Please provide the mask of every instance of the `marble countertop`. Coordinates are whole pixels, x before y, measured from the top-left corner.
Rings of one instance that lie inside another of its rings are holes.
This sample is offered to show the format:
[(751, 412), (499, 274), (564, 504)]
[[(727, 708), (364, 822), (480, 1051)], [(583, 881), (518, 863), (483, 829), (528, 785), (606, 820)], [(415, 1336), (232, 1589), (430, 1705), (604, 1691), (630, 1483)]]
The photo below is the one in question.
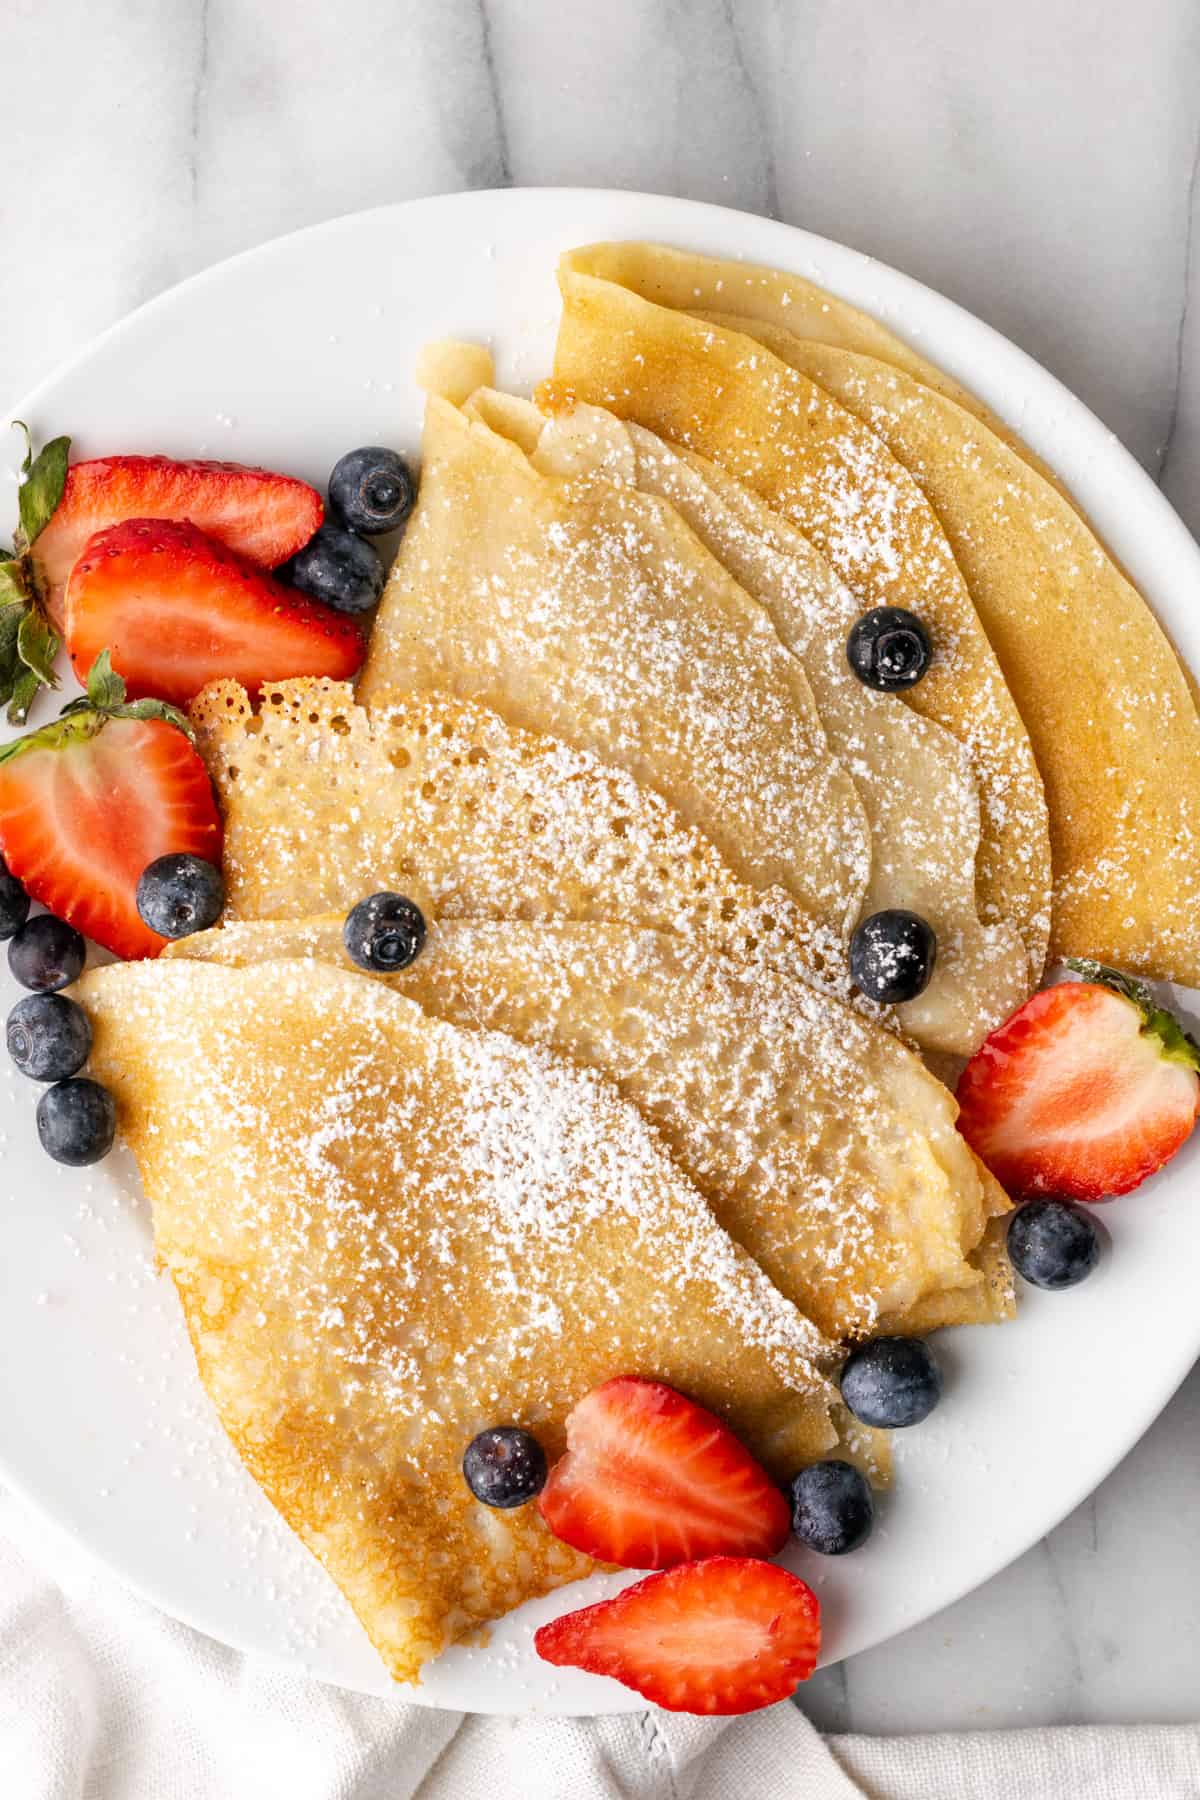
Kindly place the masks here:
[[(774, 215), (857, 246), (942, 290), (1022, 344), (1088, 402), (1152, 472), (1194, 531), (1200, 531), (1200, 302), (1200, 24), (1190, 0), (1030, 0), (979, 8), (926, 0), (886, 9), (870, 0), (639, 0), (459, 0), (297, 7), (290, 0), (8, 1), (0, 238), (7, 250), (0, 292), (0, 396), (11, 401), (121, 314), (198, 268), (294, 227), (378, 203), (466, 187), (584, 184), (666, 191)], [(805, 1709), (825, 1729), (880, 1731), (1194, 1718), (1200, 1705), (1200, 1536), (1194, 1527), (1200, 1474), (1200, 1369), (1130, 1458), (1077, 1513), (1007, 1572), (918, 1630), (813, 1679)]]

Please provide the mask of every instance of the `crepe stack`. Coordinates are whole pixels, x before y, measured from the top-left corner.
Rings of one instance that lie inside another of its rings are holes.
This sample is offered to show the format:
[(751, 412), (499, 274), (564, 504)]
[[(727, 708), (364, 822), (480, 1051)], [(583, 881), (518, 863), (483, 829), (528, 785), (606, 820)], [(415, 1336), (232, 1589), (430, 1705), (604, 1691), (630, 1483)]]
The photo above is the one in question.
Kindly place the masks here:
[(618, 767), (665, 800), (713, 843), (738, 876), (758, 888), (782, 887), (819, 925), (841, 934), (858, 914), (868, 875), (868, 830), (853, 780), (830, 750), (803, 667), (783, 646), (770, 622), (666, 503), (611, 483), (572, 484), (540, 473), (517, 440), (434, 393), (429, 399), (423, 443), (422, 491), (379, 611), (358, 693), (364, 703), (392, 690), (447, 692), (482, 702), (515, 727), (549, 733)]
[[(887, 1480), (889, 1447), (839, 1406), (835, 1377), (850, 1340), (1010, 1317), (1014, 1294), (1001, 1240), (1008, 1201), (955, 1131), (956, 1102), (922, 1062), (964, 1055), (1040, 981), (1048, 945), (1190, 979), (1197, 926), (1165, 893), (1192, 841), (1198, 730), (1189, 691), (1151, 617), (1053, 482), (979, 404), (864, 316), (790, 278), (642, 246), (598, 246), (566, 257), (556, 375), (536, 405), (496, 392), (485, 353), (444, 345), (423, 362), (429, 397), (421, 496), (386, 591), (361, 685), (284, 680), (257, 696), (218, 682), (191, 709), (225, 819), (226, 921), (150, 964), (92, 971), (78, 988), (96, 1029), (93, 1071), (112, 1087), (152, 1202), (157, 1246), (178, 1287), (204, 1383), (247, 1466), (346, 1594), (397, 1679), (523, 1599), (579, 1577), (591, 1565), (551, 1537), (533, 1506), (501, 1513), (474, 1501), (460, 1473), (463, 1447), (484, 1426), (522, 1423), (556, 1456), (568, 1411), (590, 1387), (621, 1372), (657, 1376), (721, 1413), (779, 1478), (836, 1447)], [(939, 957), (927, 992), (889, 1014), (851, 994), (846, 943), (862, 915), (907, 906), (935, 925)], [(875, 603), (907, 605), (927, 623), (936, 655), (923, 681), (902, 695), (863, 688), (844, 661), (849, 626)], [(404, 972), (380, 977), (350, 964), (341, 935), (347, 909), (382, 888), (409, 894), (430, 922), (424, 950)], [(1151, 757), (1150, 695), (1170, 719), (1167, 751)], [(1089, 685), (1074, 695), (1065, 676), (1087, 638)], [(1096, 697), (1095, 644), (1122, 686)]]
[[(859, 908), (864, 915), (890, 907), (908, 908), (930, 921), (940, 947), (931, 982), (922, 995), (896, 1009), (898, 1022), (924, 1049), (969, 1055), (989, 1029), (1011, 1014), (1028, 993), (1029, 971), (1022, 939), (1010, 921), (981, 925), (977, 910), (976, 864), (981, 836), (978, 793), (964, 749), (943, 728), (911, 711), (897, 695), (878, 692), (859, 682), (849, 667), (844, 644), (862, 606), (803, 537), (741, 485), (695, 454), (673, 448), (640, 427), (593, 406), (579, 405), (549, 421), (527, 403), (484, 390), (473, 394), (465, 410), (525, 443), (533, 467), (585, 491), (597, 481), (636, 489), (667, 502), (761, 609), (783, 645), (803, 664), (830, 747), (858, 790), (869, 834), (869, 872)], [(397, 606), (402, 610), (408, 595), (398, 581)]]
[[(672, 934), (621, 925), (459, 921), (434, 926), (422, 954), (405, 972), (379, 979), (435, 1016), (465, 1027), (495, 1028), (603, 1073), (659, 1132), (682, 1170), (704, 1195), (719, 1222), (800, 1310), (832, 1338), (860, 1337), (878, 1330), (917, 1332), (935, 1323), (1002, 1318), (1012, 1304), (1006, 1284), (995, 1286), (973, 1258), (991, 1218), (1007, 1212), (1009, 1202), (955, 1130), (953, 1099), (890, 1034), (795, 980), (743, 965)], [(181, 940), (167, 954), (239, 968), (301, 957), (352, 970), (343, 946), (341, 914), (312, 922), (234, 925)]]
[[(925, 559), (904, 551), (890, 559), (857, 503), (847, 521), (846, 499), (874, 491), (862, 475), (885, 455), (901, 468), (957, 568), (1005, 679), (1044, 783), (1053, 869), (1050, 954), (1091, 956), (1159, 978), (1200, 984), (1200, 920), (1190, 898), (1190, 877), (1200, 851), (1200, 727), (1191, 684), (1153, 614), (1044, 467), (980, 402), (867, 316), (807, 282), (773, 271), (640, 244), (594, 245), (562, 259), (564, 311), (555, 365), (559, 394), (593, 400), (714, 457), (757, 488), (824, 547), (839, 573), (865, 596), (905, 590), (918, 613), (948, 598), (953, 583), (920, 589)], [(979, 762), (993, 841), (980, 866), (989, 893), (1004, 862), (1017, 871), (1025, 836), (1025, 901), (1008, 882), (1010, 897), (1027, 906), (1044, 878), (1044, 829), (1033, 835), (1027, 764), (997, 759), (998, 738)], [(755, 430), (754, 415), (782, 427), (791, 416), (816, 440), (795, 465), (780, 461), (779, 432)], [(924, 681), (909, 700), (962, 735), (971, 718), (944, 706), (937, 684)], [(1024, 934), (1035, 959), (1038, 937), (1027, 912)], [(905, 542), (890, 520), (886, 532), (894, 548)], [(953, 632), (954, 661), (965, 641)]]

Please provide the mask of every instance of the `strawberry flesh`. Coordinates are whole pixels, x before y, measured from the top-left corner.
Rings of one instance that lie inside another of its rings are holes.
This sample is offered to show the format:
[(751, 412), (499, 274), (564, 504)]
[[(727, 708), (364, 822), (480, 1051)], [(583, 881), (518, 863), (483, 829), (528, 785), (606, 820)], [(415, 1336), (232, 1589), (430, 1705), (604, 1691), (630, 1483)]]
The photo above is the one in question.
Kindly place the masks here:
[(1147, 991), (1115, 974), (1106, 980), (1063, 983), (1037, 994), (987, 1039), (963, 1072), (958, 1087), (960, 1132), (1013, 1198), (1053, 1195), (1091, 1201), (1129, 1192), (1162, 1166), (1192, 1133), (1200, 1100), (1200, 1055), (1170, 1015), (1155, 1007)]
[(39, 735), (39, 740), (0, 765), (0, 854), (34, 899), (108, 949), (128, 959), (157, 956), (166, 942), (143, 923), (136, 909), (136, 883), (149, 862), (166, 853), (188, 852), (218, 863), (221, 851), (221, 824), (205, 764), (182, 731), (164, 720), (100, 719), (83, 713)]
[(34, 559), (45, 586), (51, 618), (61, 627), (65, 589), (71, 569), (88, 540), (101, 530), (127, 519), (186, 519), (253, 564), (268, 569), (278, 566), (309, 540), (323, 520), (324, 508), (319, 494), (304, 482), (266, 470), (213, 461), (177, 461), (161, 456), (125, 455), (79, 462), (70, 467), (60, 505), (35, 542)]
[(264, 682), (298, 676), (350, 677), (361, 664), (365, 642), (355, 621), (292, 590), (237, 557), (189, 522), (127, 520), (90, 538), (71, 572), (66, 595), (65, 636), (75, 672), (82, 683), (96, 656), (107, 647), (132, 699), (151, 695), (182, 707), (211, 680), (229, 677), (252, 689)]
[(745, 1556), (771, 1556), (786, 1542), (790, 1524), (789, 1506), (780, 1489), (721, 1420), (664, 1384), (636, 1377), (618, 1377), (593, 1390), (574, 1408), (567, 1421), (568, 1450), (553, 1469), (537, 1504), (544, 1520), (559, 1539), (600, 1560), (628, 1567), (661, 1568), (720, 1552)]
[(611, 1599), (566, 1615), (537, 1630), (534, 1646), (544, 1661), (612, 1677), (667, 1710), (728, 1716), (753, 1711), (787, 1698), (814, 1670), (820, 1646), (820, 1607), (804, 1581), (773, 1564), (749, 1558), (715, 1556), (649, 1576)]

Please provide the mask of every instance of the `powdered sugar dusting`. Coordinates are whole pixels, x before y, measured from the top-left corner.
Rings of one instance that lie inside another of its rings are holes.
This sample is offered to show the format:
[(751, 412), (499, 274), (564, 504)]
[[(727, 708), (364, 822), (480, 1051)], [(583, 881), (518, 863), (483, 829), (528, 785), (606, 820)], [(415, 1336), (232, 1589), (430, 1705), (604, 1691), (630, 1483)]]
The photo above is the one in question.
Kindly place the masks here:
[(235, 971), (181, 961), (96, 969), (78, 987), (96, 1030), (93, 1071), (113, 1088), (154, 1209), (157, 1247), (179, 1286), (203, 1380), (249, 1469), (339, 1582), (396, 1674), (411, 1678), (424, 1657), (526, 1597), (580, 1574), (587, 1564), (550, 1537), (534, 1513), (491, 1515), (471, 1499), (458, 1469), (464, 1443), (499, 1416), (528, 1424), (556, 1452), (566, 1411), (586, 1389), (625, 1367), (656, 1374), (736, 1419), (745, 1437), (780, 1470), (830, 1444), (830, 1346), (723, 1233), (642, 1120), (601, 1078), (493, 1032), (461, 1032), (364, 977), (295, 960)]

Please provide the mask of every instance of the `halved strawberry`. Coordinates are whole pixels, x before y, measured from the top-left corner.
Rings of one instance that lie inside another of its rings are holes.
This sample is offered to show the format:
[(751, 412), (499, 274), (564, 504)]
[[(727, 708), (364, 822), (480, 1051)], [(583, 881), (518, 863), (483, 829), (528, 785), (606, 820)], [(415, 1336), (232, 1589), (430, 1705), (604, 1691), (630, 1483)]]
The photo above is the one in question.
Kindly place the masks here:
[(188, 520), (258, 567), (275, 568), (308, 541), (322, 522), (325, 510), (319, 494), (304, 482), (263, 469), (213, 461), (176, 461), (163, 456), (124, 455), (75, 463), (68, 469), (64, 492), (50, 520), (35, 539), (34, 559), (46, 589), (48, 609), (55, 622), (61, 624), (64, 591), (70, 570), (87, 541), (99, 531), (129, 518)]
[(710, 1715), (747, 1713), (787, 1698), (814, 1670), (820, 1646), (820, 1604), (804, 1581), (773, 1564), (750, 1558), (715, 1556), (649, 1576), (611, 1599), (566, 1615), (538, 1629), (534, 1646), (544, 1661), (610, 1676), (667, 1710)]
[(1093, 979), (1058, 985), (1035, 995), (989, 1037), (968, 1064), (958, 1083), (959, 1131), (1010, 1194), (1019, 1199), (1041, 1194), (1096, 1200), (1130, 1191), (1164, 1164), (1192, 1133), (1200, 1103), (1200, 1050), (1169, 1013), (1157, 1006), (1145, 985), (1088, 961), (1071, 965)]
[(0, 851), (8, 867), (34, 898), (102, 945), (127, 959), (156, 956), (166, 942), (141, 921), (135, 899), (137, 881), (150, 862), (167, 853), (188, 852), (219, 863), (223, 831), (206, 767), (169, 709), (149, 700), (126, 707), (121, 687), (102, 659), (89, 684), (92, 699), (74, 702), (54, 723), (0, 748)]
[(210, 681), (228, 676), (249, 688), (294, 676), (350, 677), (362, 662), (365, 641), (356, 622), (333, 609), (310, 600), (246, 563), (189, 522), (128, 520), (90, 538), (71, 571), (66, 598), (65, 637), (75, 671), (81, 680), (105, 646), (132, 696), (152, 694), (182, 706)]
[(664, 1384), (636, 1377), (618, 1377), (589, 1392), (573, 1409), (567, 1421), (568, 1450), (553, 1469), (537, 1503), (542, 1516), (556, 1537), (589, 1555), (627, 1567), (661, 1568), (711, 1554), (770, 1555), (782, 1548), (790, 1528), (790, 1509), (781, 1491), (730, 1430), (718, 1418)]

